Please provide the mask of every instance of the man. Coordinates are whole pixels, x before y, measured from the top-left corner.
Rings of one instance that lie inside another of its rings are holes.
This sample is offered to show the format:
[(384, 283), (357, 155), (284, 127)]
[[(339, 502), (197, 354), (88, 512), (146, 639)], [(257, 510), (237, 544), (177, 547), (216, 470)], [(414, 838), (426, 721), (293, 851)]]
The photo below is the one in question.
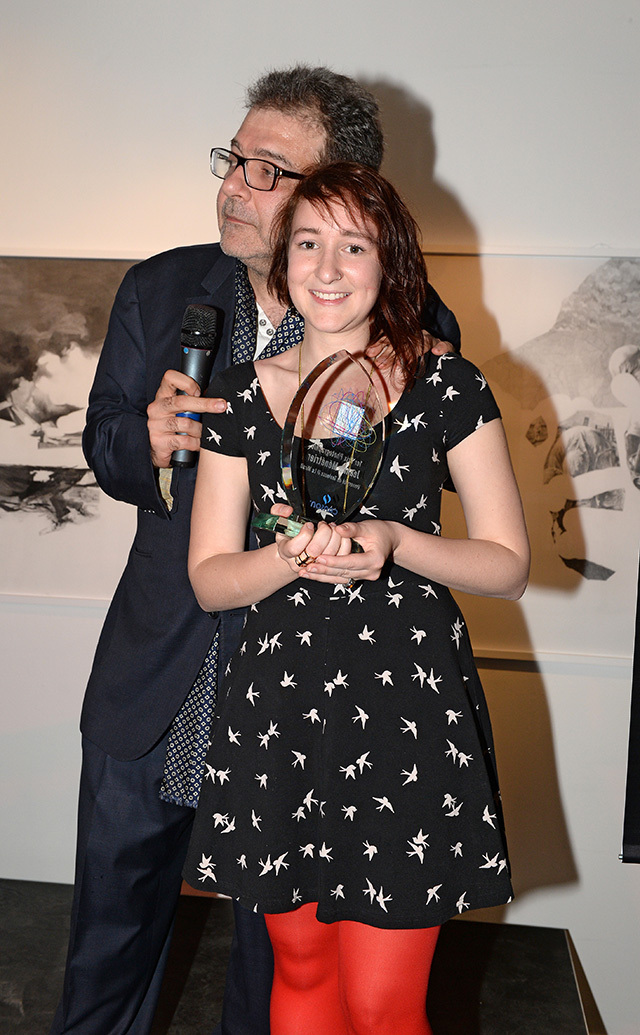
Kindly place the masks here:
[[(329, 159), (359, 160), (378, 167), (382, 157), (382, 139), (375, 100), (352, 80), (323, 69), (297, 68), (265, 75), (248, 93), (249, 111), (228, 151), (214, 149), (211, 170), (224, 177), (217, 202), (221, 244), (177, 249), (145, 261), (127, 273), (117, 295), (89, 403), (84, 452), (104, 492), (138, 507), (138, 526), (128, 563), (111, 604), (96, 652), (82, 713), (83, 753), (74, 900), (65, 986), (51, 1035), (72, 1031), (86, 1035), (143, 1035), (150, 1030), (166, 961), (188, 839), (202, 772), (216, 667), (224, 666), (238, 639), (243, 613), (210, 616), (199, 610), (188, 582), (186, 560), (195, 468), (168, 470), (174, 449), (199, 449), (200, 423), (180, 415), (186, 404), (176, 391), (188, 392), (190, 412), (222, 410), (224, 401), (199, 397), (194, 382), (175, 369), (184, 309), (190, 303), (213, 305), (218, 311), (219, 340), (214, 371), (254, 355), (271, 355), (301, 341), (303, 325), (296, 312), (285, 310), (267, 291), (270, 228), (276, 210), (306, 170)], [(227, 983), (222, 1032), (235, 1034), (267, 1032), (271, 957), (264, 924), (257, 915), (237, 909), (234, 949)], [(424, 321), (436, 337), (459, 341), (456, 320), (433, 292)]]

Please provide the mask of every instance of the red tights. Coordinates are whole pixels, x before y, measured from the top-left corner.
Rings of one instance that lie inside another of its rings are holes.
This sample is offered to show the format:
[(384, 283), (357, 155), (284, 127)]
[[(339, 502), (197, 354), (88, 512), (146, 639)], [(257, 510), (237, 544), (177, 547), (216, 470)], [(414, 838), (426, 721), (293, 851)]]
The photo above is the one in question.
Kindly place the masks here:
[(409, 930), (384, 930), (350, 920), (323, 925), (316, 918), (316, 903), (309, 903), (290, 913), (266, 915), (266, 921), (275, 956), (274, 978), (271, 1000), (271, 1035), (433, 1035), (424, 1010), (431, 964), (440, 928)]

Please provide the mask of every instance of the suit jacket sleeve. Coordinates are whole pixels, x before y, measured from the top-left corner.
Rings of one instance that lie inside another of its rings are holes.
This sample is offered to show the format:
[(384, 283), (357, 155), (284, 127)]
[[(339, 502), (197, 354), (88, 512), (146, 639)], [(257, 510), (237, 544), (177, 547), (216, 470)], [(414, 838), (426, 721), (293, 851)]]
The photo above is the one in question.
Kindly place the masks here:
[(100, 486), (106, 494), (164, 518), (170, 517), (159, 491), (156, 471), (151, 462), (146, 409), (149, 399), (147, 347), (138, 294), (137, 267), (133, 266), (125, 276), (116, 296), (89, 400), (83, 443), (84, 454)]

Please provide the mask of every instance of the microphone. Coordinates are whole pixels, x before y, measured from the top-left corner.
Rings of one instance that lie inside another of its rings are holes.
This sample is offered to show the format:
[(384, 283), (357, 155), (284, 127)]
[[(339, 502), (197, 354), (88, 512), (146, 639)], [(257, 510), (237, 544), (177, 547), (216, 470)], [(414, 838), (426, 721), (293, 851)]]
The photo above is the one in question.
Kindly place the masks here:
[[(186, 307), (181, 330), (181, 357), (180, 370), (195, 380), (203, 392), (208, 385), (214, 360), (217, 318), (216, 308), (202, 304), (193, 304)], [(171, 467), (195, 467), (197, 451), (180, 449), (173, 452), (171, 459)], [(177, 415), (201, 421), (201, 414), (186, 411)], [(177, 394), (187, 395), (179, 389)]]

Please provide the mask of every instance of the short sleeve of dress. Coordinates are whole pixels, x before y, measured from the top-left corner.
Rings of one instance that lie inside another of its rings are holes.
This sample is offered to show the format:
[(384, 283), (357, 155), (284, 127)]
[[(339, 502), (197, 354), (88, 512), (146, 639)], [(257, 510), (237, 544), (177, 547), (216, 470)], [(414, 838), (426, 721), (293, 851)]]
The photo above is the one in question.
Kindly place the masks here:
[(201, 448), (231, 456), (240, 456), (244, 455), (239, 434), (238, 422), (234, 410), (234, 403), (236, 399), (239, 367), (235, 367), (221, 372), (215, 375), (207, 388), (206, 395), (213, 398), (219, 397), (227, 400), (227, 411), (220, 413), (208, 413), (203, 415), (202, 428)]
[(443, 440), (447, 451), (460, 443), (481, 426), (501, 416), (500, 411), (492, 392), (483, 374), (477, 367), (462, 356), (450, 353), (440, 357), (433, 357), (427, 377), (440, 394), (440, 413), (443, 424)]

